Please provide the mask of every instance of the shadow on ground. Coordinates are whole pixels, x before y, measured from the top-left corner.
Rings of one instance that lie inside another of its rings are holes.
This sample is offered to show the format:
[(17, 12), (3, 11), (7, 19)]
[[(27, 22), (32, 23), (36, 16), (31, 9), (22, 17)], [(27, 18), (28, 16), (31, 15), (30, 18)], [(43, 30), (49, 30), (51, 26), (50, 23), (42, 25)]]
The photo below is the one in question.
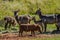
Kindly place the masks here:
[(60, 29), (59, 31), (55, 30), (54, 30), (50, 33), (53, 34), (60, 34)]

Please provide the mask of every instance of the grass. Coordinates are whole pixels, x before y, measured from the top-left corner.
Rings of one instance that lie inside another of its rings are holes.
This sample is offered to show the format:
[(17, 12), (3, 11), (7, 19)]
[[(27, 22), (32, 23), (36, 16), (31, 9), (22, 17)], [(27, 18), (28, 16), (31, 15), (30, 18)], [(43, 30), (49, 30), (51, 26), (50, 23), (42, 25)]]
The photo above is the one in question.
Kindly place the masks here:
[(24, 14), (34, 14), (37, 9), (40, 8), (41, 8), (41, 10), (43, 14), (49, 14), (60, 13), (60, 9), (59, 11), (60, 7), (60, 0), (15, 0), (8, 2), (10, 1), (6, 1), (0, 0), (0, 19), (2, 19), (6, 16), (13, 16), (13, 12), (11, 11), (20, 9), (19, 15)]
[(56, 37), (52, 38), (35, 38), (31, 39), (27, 38), (26, 40), (60, 40), (60, 38), (56, 38), (58, 37), (54, 38)]
[[(34, 15), (34, 14), (38, 8), (41, 8), (42, 13), (45, 14), (51, 14), (60, 13), (60, 0), (15, 0), (8, 2), (10, 1), (6, 1), (0, 0), (0, 20), (1, 20), (6, 16), (14, 16), (12, 11), (15, 10), (21, 9), (20, 10), (19, 15), (21, 15), (30, 14), (31, 16)], [(23, 39), (30, 40), (60, 40), (60, 36), (53, 36), (55, 37), (47, 38), (49, 37), (45, 38), (39, 38), (41, 37), (35, 38), (25, 38)], [(56, 28), (55, 24), (48, 24), (47, 27), (47, 31), (57, 30), (56, 29)], [(4, 29), (4, 22), (2, 21), (0, 21), (0, 30), (3, 31)], [(36, 16), (37, 19), (35, 20), (39, 20), (39, 18), (40, 17)], [(18, 25), (14, 28), (18, 29)], [(35, 22), (31, 21), (32, 24)], [(2, 24), (3, 24), (3, 25), (2, 26)]]

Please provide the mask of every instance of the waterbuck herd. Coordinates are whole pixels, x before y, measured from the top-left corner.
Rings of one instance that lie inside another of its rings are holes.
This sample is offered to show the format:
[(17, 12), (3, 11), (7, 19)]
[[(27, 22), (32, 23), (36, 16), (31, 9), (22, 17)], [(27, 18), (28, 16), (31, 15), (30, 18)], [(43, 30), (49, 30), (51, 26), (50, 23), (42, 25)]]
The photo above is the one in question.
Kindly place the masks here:
[[(33, 17), (32, 17), (29, 15), (24, 15), (18, 16), (18, 13), (20, 10), (13, 11), (14, 15), (14, 18), (9, 16), (5, 17), (4, 16), (5, 25), (5, 29), (6, 31), (8, 27), (10, 28), (11, 25), (14, 25), (12, 26), (16, 25), (17, 22), (19, 26), (19, 36), (23, 36), (22, 32), (23, 34), (23, 31), (27, 32), (30, 31), (32, 35), (36, 36), (35, 35), (35, 31), (37, 31), (41, 33), (42, 34), (44, 32), (46, 32), (47, 24), (55, 24), (57, 29), (57, 31), (59, 31), (60, 25), (60, 14), (48, 15), (43, 15), (40, 8), (35, 12), (36, 13), (34, 14), (39, 16), (40, 20), (36, 21), (36, 20), (35, 16)], [(34, 24), (30, 24), (30, 21), (34, 21)], [(8, 26), (6, 25), (10, 25)], [(44, 25), (44, 26), (43, 27), (43, 25)], [(43, 30), (43, 28), (44, 28), (44, 29)]]

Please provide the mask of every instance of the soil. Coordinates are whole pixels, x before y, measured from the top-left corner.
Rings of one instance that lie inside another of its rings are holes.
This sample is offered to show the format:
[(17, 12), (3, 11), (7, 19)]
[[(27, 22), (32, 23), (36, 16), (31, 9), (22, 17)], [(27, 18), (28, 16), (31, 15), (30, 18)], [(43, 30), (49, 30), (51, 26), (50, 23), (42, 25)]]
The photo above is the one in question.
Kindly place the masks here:
[(19, 38), (18, 33), (7, 33), (3, 34), (0, 34), (0, 40), (23, 40), (27, 39), (25, 40), (36, 38), (50, 38), (55, 36), (51, 34), (38, 34), (34, 36), (32, 36), (29, 34), (22, 36), (24, 37), (20, 37)]
[(60, 37), (60, 31), (58, 31), (54, 30), (54, 31), (51, 32), (53, 33), (48, 32), (41, 34), (36, 32), (35, 36), (32, 36), (30, 32), (25, 32), (23, 33), (23, 37), (19, 37), (18, 32), (14, 33), (16, 32), (11, 33), (10, 31), (10, 33), (6, 32), (5, 34), (5, 32), (0, 34), (0, 40), (29, 40), (39, 38), (39, 39), (42, 38), (51, 38)]

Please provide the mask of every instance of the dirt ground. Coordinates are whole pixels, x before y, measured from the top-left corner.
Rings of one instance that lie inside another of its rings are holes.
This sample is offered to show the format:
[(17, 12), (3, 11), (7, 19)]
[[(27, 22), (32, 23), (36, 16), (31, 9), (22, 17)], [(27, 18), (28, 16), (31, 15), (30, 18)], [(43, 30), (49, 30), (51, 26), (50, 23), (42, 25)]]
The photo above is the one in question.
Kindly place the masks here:
[[(48, 32), (41, 34), (37, 32), (36, 32), (35, 36), (31, 36), (31, 33), (29, 32), (23, 32), (23, 37), (19, 37), (18, 32), (14, 33), (16, 32), (12, 32), (4, 33), (4, 32), (0, 34), (0, 40), (46, 40), (44, 39), (50, 38), (54, 40), (55, 38), (59, 40), (60, 38), (60, 31), (58, 31), (54, 30), (54, 32), (53, 30), (51, 35), (51, 32)], [(55, 34), (54, 35), (54, 33), (55, 33)], [(48, 39), (48, 40), (49, 40), (50, 39)]]
[(28, 34), (23, 36), (24, 37), (20, 37), (19, 38), (18, 33), (8, 33), (4, 34), (0, 34), (0, 40), (27, 40), (35, 38), (50, 38), (55, 36), (51, 34), (39, 34), (34, 37), (29, 35)]

